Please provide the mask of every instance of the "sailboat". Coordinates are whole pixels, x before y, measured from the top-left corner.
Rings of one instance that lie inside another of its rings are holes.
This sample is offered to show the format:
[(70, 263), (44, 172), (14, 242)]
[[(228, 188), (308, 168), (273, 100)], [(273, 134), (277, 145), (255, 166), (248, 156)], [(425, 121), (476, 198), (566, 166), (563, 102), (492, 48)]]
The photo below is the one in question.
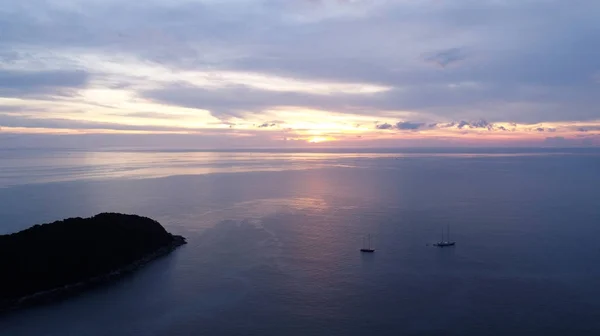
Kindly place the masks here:
[[(371, 235), (369, 234), (367, 239), (365, 240), (364, 236), (363, 239), (363, 248), (360, 249), (361, 252), (368, 253), (372, 253), (376, 250), (372, 248), (371, 247)], [(364, 243), (367, 242), (367, 244)]]
[(444, 231), (442, 228), (442, 239), (438, 242), (434, 244), (433, 245), (437, 247), (446, 247), (453, 246), (456, 244), (455, 242), (450, 240), (450, 229), (448, 224), (448, 233), (445, 241), (444, 238)]

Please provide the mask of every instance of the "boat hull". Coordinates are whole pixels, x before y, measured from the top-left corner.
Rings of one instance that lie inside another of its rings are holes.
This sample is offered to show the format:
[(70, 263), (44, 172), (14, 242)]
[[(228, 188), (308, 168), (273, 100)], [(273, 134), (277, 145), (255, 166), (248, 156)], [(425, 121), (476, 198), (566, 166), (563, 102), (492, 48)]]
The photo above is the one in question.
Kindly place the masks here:
[(448, 247), (455, 246), (455, 242), (441, 242), (433, 244), (434, 246), (439, 247)]

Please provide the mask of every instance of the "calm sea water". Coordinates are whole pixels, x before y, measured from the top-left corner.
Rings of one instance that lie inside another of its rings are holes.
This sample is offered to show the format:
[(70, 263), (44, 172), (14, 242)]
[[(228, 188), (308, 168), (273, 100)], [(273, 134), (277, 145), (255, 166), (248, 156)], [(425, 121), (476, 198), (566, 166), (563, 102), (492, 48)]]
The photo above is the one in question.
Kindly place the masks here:
[[(58, 303), (0, 316), (0, 335), (96, 336), (108, 335), (483, 335), (600, 335), (600, 152), (592, 150), (548, 151), (476, 151), (469, 153), (424, 151), (365, 153), (335, 152), (324, 153), (262, 152), (146, 152), (16, 151), (0, 150), (0, 233), (14, 232), (34, 224), (75, 216), (87, 216), (106, 211), (136, 213), (157, 219), (170, 231), (188, 237), (189, 244), (118, 282)], [(448, 224), (457, 247), (442, 249), (432, 247)], [(377, 252), (372, 255), (360, 255), (361, 239), (371, 233)]]

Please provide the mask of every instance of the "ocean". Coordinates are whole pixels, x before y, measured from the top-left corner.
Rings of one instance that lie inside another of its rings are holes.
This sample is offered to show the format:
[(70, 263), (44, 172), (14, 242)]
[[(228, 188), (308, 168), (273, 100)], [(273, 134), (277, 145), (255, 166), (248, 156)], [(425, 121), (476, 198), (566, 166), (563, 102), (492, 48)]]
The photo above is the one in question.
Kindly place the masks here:
[[(140, 150), (0, 150), (0, 234), (14, 232), (36, 224), (77, 216), (86, 217), (102, 212), (133, 213), (154, 218), (173, 233), (187, 237), (188, 244), (123, 279), (69, 299), (0, 316), (0, 336), (34, 336), (304, 335), (600, 335), (600, 150), (590, 149), (431, 149), (359, 151), (345, 150), (148, 151)], [(457, 246), (443, 249), (431, 246), (448, 226)], [(376, 253), (360, 254), (363, 238), (370, 233)]]

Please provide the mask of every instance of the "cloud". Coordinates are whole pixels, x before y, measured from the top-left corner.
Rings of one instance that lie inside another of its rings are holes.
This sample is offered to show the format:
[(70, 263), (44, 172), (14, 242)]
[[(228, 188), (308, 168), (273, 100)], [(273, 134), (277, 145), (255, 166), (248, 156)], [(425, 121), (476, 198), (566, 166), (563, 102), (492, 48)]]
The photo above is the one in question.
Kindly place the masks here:
[(399, 122), (396, 124), (396, 128), (400, 130), (415, 130), (425, 126), (425, 123), (409, 122)]
[(299, 92), (278, 91), (255, 88), (245, 85), (228, 85), (216, 88), (201, 87), (185, 84), (175, 84), (141, 92), (142, 96), (154, 102), (210, 111), (211, 115), (221, 120), (227, 120), (231, 118), (241, 118), (259, 114), (263, 111), (283, 106), (301, 107), (336, 112), (342, 112), (354, 114), (363, 114), (365, 109), (374, 104), (368, 101), (378, 100), (379, 94), (354, 94), (340, 93), (324, 95)]
[(425, 57), (426, 62), (427, 61), (436, 63), (442, 67), (446, 67), (446, 66), (466, 59), (466, 55), (463, 49), (455, 47), (456, 48), (450, 48), (445, 50), (439, 51)]
[[(145, 112), (138, 112), (128, 113), (124, 116), (130, 117), (146, 119), (177, 119), (181, 117), (181, 115), (171, 113), (159, 112), (154, 112), (149, 111)], [(123, 114), (121, 113), (116, 113), (113, 115), (123, 116)]]
[[(493, 123), (489, 122), (484, 119), (476, 119), (472, 121), (464, 121), (466, 120), (447, 122), (429, 122), (431, 123), (402, 121), (392, 125), (388, 123), (381, 124), (376, 123), (375, 129), (394, 129), (402, 131), (407, 130), (411, 131), (418, 130), (422, 130), (421, 134), (427, 134), (427, 132), (434, 130), (438, 130), (446, 132), (453, 132), (460, 131), (461, 134), (468, 134), (471, 129), (478, 134), (477, 130), (486, 130), (490, 132), (508, 132), (506, 131), (534, 134), (530, 132), (557, 132), (557, 127), (541, 127), (528, 124), (510, 123)], [(593, 122), (580, 126), (576, 126), (565, 123), (559, 126), (566, 133), (578, 132), (596, 132), (600, 131), (600, 127), (597, 122)]]
[(154, 131), (173, 132), (189, 131), (190, 133), (195, 129), (180, 127), (161, 126), (151, 125), (130, 125), (118, 123), (97, 122), (89, 121), (67, 119), (51, 118), (37, 118), (9, 115), (4, 115), (0, 114), (0, 127), (16, 127), (41, 128), (58, 129), (89, 130), (100, 129), (111, 130), (134, 131), (145, 131), (150, 132)]
[[(353, 121), (367, 123), (371, 120), (387, 120), (391, 130), (396, 120), (436, 120), (435, 124), (404, 121), (394, 125), (399, 130), (484, 130), (514, 131), (506, 122), (544, 126), (549, 133), (556, 122), (576, 124), (600, 119), (597, 76), (600, 68), (600, 46), (598, 41), (600, 1), (580, 1), (576, 6), (564, 1), (382, 1), (340, 1), (332, 0), (289, 2), (268, 0), (143, 2), (93, 1), (32, 1), (8, 2), (0, 13), (0, 97), (30, 100), (43, 98), (59, 109), (67, 104), (87, 105), (85, 119), (108, 120), (127, 125), (125, 117), (178, 120), (178, 115), (167, 110), (183, 107), (208, 111), (223, 122), (254, 123), (280, 117), (269, 115), (272, 109), (283, 107), (337, 114), (351, 114), (361, 118)], [(356, 94), (341, 91), (327, 92), (328, 83), (387, 87), (387, 91)], [(125, 100), (114, 99), (117, 114), (99, 111), (99, 102), (114, 93)], [(284, 90), (272, 89), (274, 76), (296, 84)], [(210, 75), (214, 86), (198, 84), (198, 77)], [(16, 108), (5, 112), (25, 116), (32, 110)], [(42, 118), (61, 119), (61, 115), (48, 109)], [(88, 89), (103, 89), (102, 93), (75, 95)], [(239, 83), (226, 80), (232, 74), (246, 80)], [(34, 124), (34, 117), (19, 122)]]
[(457, 128), (462, 129), (466, 127), (473, 129), (478, 129), (476, 128), (492, 130), (494, 128), (494, 124), (490, 123), (483, 119), (478, 119), (480, 120), (468, 121), (462, 120), (457, 123), (453, 123), (446, 127), (451, 127), (455, 124), (456, 124)]
[(385, 130), (393, 129), (394, 127), (393, 125), (386, 123), (382, 124), (378, 124), (376, 125), (376, 129)]
[(89, 74), (82, 71), (30, 71), (0, 70), (0, 97), (15, 97), (42, 96), (65, 95), (70, 93), (72, 89), (79, 89), (85, 87), (89, 80)]
[(259, 124), (258, 128), (265, 128), (277, 126), (276, 125), (275, 123), (264, 123), (260, 125)]
[(46, 111), (45, 109), (39, 107), (35, 107), (20, 105), (0, 105), (0, 113), (5, 114), (14, 114), (18, 115), (25, 112), (26, 113), (34, 113)]
[(582, 132), (586, 133), (587, 132), (600, 131), (600, 125), (589, 125), (582, 127), (578, 127), (577, 130), (578, 132)]

